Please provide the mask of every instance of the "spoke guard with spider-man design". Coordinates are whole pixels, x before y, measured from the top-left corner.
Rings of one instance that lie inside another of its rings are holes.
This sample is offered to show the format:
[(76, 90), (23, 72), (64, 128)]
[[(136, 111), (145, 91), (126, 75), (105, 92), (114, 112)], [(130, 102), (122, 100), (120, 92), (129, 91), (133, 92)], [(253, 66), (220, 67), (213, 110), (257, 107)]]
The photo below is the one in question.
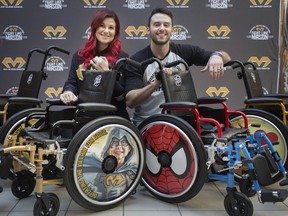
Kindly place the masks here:
[(207, 176), (205, 164), (206, 160), (204, 145), (193, 128), (185, 121), (175, 116), (169, 115), (154, 115), (153, 118), (148, 118), (142, 122), (139, 127), (146, 149), (146, 168), (143, 175), (142, 181), (147, 189), (158, 198), (164, 201), (173, 203), (186, 201), (197, 195), (203, 186), (207, 179)]

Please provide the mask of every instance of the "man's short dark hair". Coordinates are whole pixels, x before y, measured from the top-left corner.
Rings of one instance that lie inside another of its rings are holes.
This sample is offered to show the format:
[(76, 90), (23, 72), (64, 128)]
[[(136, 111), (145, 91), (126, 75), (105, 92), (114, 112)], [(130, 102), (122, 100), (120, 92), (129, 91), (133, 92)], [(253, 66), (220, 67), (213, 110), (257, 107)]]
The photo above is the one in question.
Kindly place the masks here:
[(166, 14), (167, 15), (171, 18), (173, 24), (173, 16), (172, 12), (164, 8), (156, 8), (154, 9), (153, 9), (149, 17), (148, 22), (148, 27), (150, 27), (151, 17), (156, 14), (158, 13), (162, 14)]

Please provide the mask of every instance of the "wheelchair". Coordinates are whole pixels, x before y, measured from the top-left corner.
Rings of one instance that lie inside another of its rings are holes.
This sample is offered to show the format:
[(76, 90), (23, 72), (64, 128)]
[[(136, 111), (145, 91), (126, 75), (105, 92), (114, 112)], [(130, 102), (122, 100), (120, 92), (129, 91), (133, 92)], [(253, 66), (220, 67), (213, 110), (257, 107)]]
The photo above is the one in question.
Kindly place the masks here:
[(243, 62), (244, 67), (237, 73), (238, 79), (243, 79), (247, 95), (247, 99), (244, 102), (246, 108), (253, 107), (264, 110), (273, 114), (283, 121), (284, 124), (287, 125), (287, 117), (288, 113), (287, 108), (287, 104), (288, 94), (284, 94), (272, 93), (265, 92), (264, 88), (263, 88), (259, 73), (255, 65), (251, 62)]
[[(244, 112), (248, 119), (250, 124), (257, 125), (261, 125), (261, 127), (250, 127), (250, 132), (254, 133), (258, 131), (265, 131), (267, 135), (274, 143), (274, 147), (278, 154), (286, 170), (287, 170), (288, 166), (288, 150), (287, 135), (288, 129), (286, 123), (285, 110), (283, 111), (285, 107), (283, 99), (286, 97), (285, 94), (274, 94), (264, 95), (260, 78), (257, 70), (253, 63), (249, 62), (243, 63), (237, 60), (227, 63), (226, 68), (229, 69), (236, 69), (238, 78), (243, 79), (248, 98), (244, 101), (245, 107), (239, 110)], [(243, 119), (239, 116), (233, 116), (229, 119), (233, 127), (239, 127), (243, 126)], [(279, 172), (275, 172), (273, 175), (272, 184), (278, 181), (284, 176)], [(237, 180), (242, 172), (240, 169), (236, 172)], [(238, 171), (240, 175), (237, 175)]]
[[(142, 183), (149, 192), (160, 200), (171, 203), (177, 203), (186, 201), (196, 196), (202, 188), (205, 182), (212, 180), (219, 180), (227, 182), (227, 194), (224, 200), (225, 209), (229, 215), (253, 215), (253, 205), (247, 195), (251, 195), (252, 191), (256, 191), (260, 202), (281, 202), (287, 198), (288, 194), (286, 189), (274, 190), (264, 190), (260, 188), (260, 182), (268, 184), (273, 180), (267, 158), (256, 151), (263, 140), (272, 148), (273, 155), (285, 177), (281, 184), (288, 185), (287, 173), (274, 150), (272, 144), (265, 134), (258, 132), (254, 134), (249, 133), (248, 119), (244, 113), (238, 110), (234, 111), (229, 110), (225, 102), (227, 98), (210, 97), (204, 98), (197, 98), (192, 78), (187, 64), (180, 60), (168, 64), (164, 67), (178, 68), (179, 72), (173, 72), (173, 76), (167, 77), (163, 71), (163, 67), (158, 59), (154, 58), (143, 62), (140, 64), (149, 64), (154, 61), (158, 63), (162, 86), (166, 102), (161, 105), (162, 113), (148, 117), (138, 127), (143, 137), (146, 150), (146, 165), (142, 179)], [(241, 178), (242, 182), (239, 193), (235, 186), (235, 170), (243, 166), (248, 166), (248, 174)], [(220, 105), (223, 111), (224, 121), (220, 123), (213, 115), (213, 109), (207, 109), (206, 105)], [(241, 116), (244, 121), (243, 127), (237, 128), (232, 128), (229, 119), (231, 115)], [(207, 117), (203, 117), (203, 112), (212, 114)], [(241, 152), (245, 153), (246, 159), (241, 158)], [(218, 164), (225, 168), (218, 169)], [(264, 182), (267, 177), (270, 181)], [(272, 194), (276, 194), (277, 198)]]
[[(119, 77), (119, 67), (125, 63), (140, 67), (138, 63), (126, 58), (117, 61), (113, 71), (83, 71), (77, 74), (79, 90), (78, 100), (79, 104), (74, 107), (58, 108), (64, 104), (58, 99), (47, 100), (48, 105), (45, 112), (33, 112), (25, 118), (25, 126), (18, 135), (18, 139), (14, 137), (12, 146), (1, 146), (0, 151), (1, 158), (0, 171), (0, 176), (3, 180), (8, 178), (8, 174), (11, 169), (17, 174), (12, 183), (12, 193), (19, 198), (24, 198), (30, 195), (36, 187), (37, 199), (33, 208), (34, 215), (56, 215), (59, 210), (60, 202), (56, 194), (50, 193), (44, 193), (44, 185), (64, 185), (72, 199), (81, 206), (92, 211), (103, 211), (114, 207), (118, 205), (134, 193), (143, 173), (145, 155), (142, 138), (137, 128), (128, 120), (114, 115), (117, 108), (110, 104), (113, 92), (114, 83)], [(34, 118), (45, 119), (45, 123), (37, 127), (29, 127), (29, 121)], [(60, 112), (60, 120), (57, 120), (55, 113)], [(56, 111), (52, 110), (56, 107)]]
[[(3, 111), (0, 111), (0, 113), (3, 117), (3, 122), (1, 123), (0, 136), (0, 143), (9, 146), (12, 142), (11, 137), (18, 134), (24, 126), (25, 119), (30, 113), (37, 112), (45, 112), (45, 109), (41, 108), (42, 100), (38, 99), (39, 93), (40, 87), (41, 89), (42, 80), (46, 80), (48, 78), (48, 74), (44, 71), (44, 67), (47, 59), (51, 54), (50, 52), (53, 50), (69, 55), (69, 52), (57, 46), (53, 45), (44, 50), (37, 48), (30, 50), (24, 70), (22, 74), (18, 90), (17, 95), (9, 94), (4, 94), (0, 95), (1, 100), (3, 104)], [(44, 55), (41, 65), (41, 70), (28, 70), (31, 57), (35, 53), (39, 53)], [(35, 125), (36, 119), (30, 120), (30, 125)], [(12, 176), (9, 177), (13, 178)]]

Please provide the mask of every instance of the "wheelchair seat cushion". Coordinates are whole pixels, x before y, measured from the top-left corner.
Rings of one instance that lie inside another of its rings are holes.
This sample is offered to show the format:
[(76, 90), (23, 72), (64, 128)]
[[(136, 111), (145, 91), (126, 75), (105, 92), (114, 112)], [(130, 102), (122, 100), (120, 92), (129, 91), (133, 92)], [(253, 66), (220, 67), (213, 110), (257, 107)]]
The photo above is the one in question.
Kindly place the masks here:
[[(236, 137), (240, 137), (238, 136), (244, 137), (244, 136), (246, 137), (248, 132), (248, 128), (225, 128), (222, 132), (222, 137), (227, 139), (227, 141), (228, 141)], [(204, 144), (207, 145), (211, 145), (215, 138), (213, 137), (218, 137), (217, 131), (215, 128), (215, 131), (210, 131), (212, 130), (202, 132), (201, 138)]]
[(45, 146), (47, 145), (56, 143), (56, 141), (57, 141), (61, 148), (67, 148), (67, 147), (70, 142), (72, 138), (72, 129), (63, 129), (65, 128), (58, 129), (57, 133), (56, 134), (55, 132), (53, 137), (50, 137), (50, 134), (51, 128), (47, 126), (47, 127), (41, 129), (29, 128), (24, 128), (21, 132), (23, 136), (24, 133), (26, 137), (28, 136), (29, 138), (34, 140), (37, 141), (37, 145), (41, 145)]

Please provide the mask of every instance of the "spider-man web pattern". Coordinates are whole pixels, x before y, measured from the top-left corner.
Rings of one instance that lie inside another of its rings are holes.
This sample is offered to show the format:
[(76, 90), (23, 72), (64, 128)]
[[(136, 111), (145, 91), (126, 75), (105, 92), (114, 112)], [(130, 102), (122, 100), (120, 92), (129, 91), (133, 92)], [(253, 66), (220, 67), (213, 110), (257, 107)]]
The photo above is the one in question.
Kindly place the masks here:
[[(195, 160), (196, 155), (193, 146), (189, 145), (189, 140), (173, 127), (168, 125), (160, 124), (156, 124), (146, 129), (143, 136), (146, 146), (146, 161), (147, 165), (144, 174), (144, 178), (147, 183), (158, 191), (163, 193), (170, 194), (180, 193), (190, 188), (193, 184), (196, 177), (197, 167)], [(166, 159), (169, 158), (170, 163), (162, 164), (160, 158), (163, 154), (167, 156)]]

